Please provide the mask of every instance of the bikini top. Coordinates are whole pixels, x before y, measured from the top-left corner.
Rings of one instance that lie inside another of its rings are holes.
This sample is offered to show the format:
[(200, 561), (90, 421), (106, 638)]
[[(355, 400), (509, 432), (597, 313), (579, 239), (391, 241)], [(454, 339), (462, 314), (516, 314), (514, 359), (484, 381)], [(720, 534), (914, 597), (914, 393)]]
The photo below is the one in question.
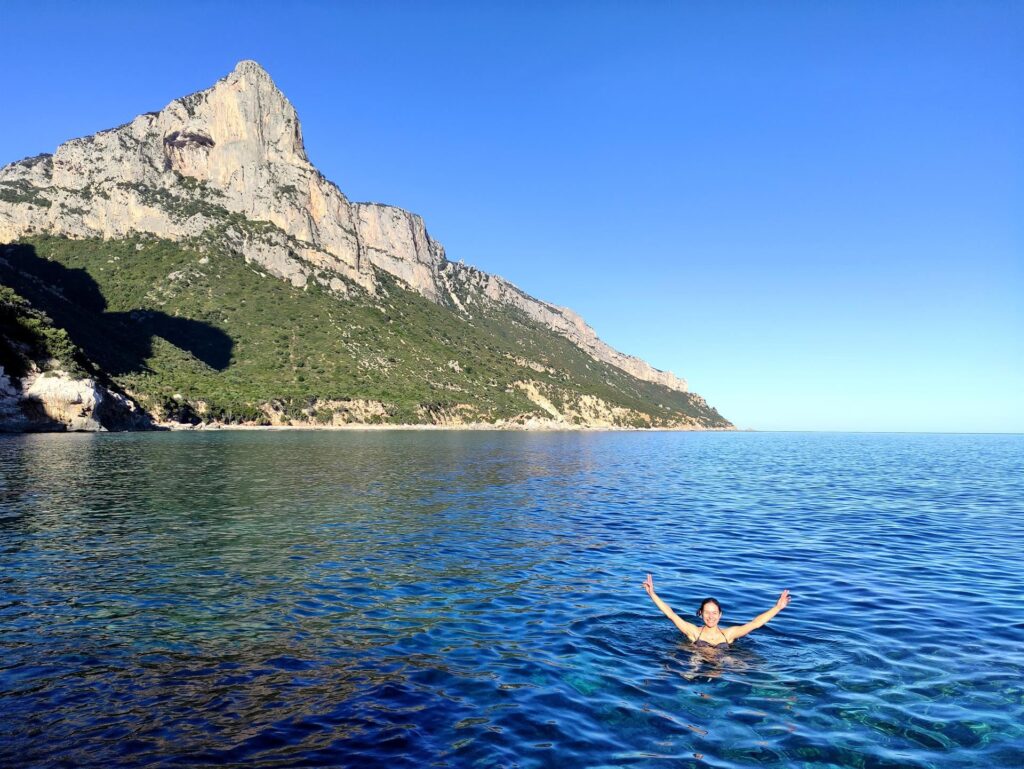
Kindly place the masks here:
[(713, 644), (707, 641), (702, 640), (700, 636), (706, 627), (701, 627), (701, 628), (698, 634), (698, 638), (694, 641), (694, 646), (702, 646), (712, 648), (728, 648), (730, 644), (727, 640), (717, 644)]

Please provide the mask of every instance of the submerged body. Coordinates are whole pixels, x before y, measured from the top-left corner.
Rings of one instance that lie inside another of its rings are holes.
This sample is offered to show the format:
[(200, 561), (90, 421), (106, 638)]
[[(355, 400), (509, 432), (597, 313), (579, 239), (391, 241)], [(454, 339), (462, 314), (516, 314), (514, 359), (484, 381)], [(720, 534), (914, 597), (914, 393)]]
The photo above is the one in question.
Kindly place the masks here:
[(703, 626), (699, 627), (681, 618), (655, 593), (652, 575), (648, 574), (643, 584), (644, 588), (655, 604), (696, 647), (725, 649), (736, 640), (764, 625), (789, 604), (790, 598), (789, 590), (783, 590), (779, 598), (774, 606), (743, 625), (731, 626), (724, 629), (718, 626), (722, 616), (722, 610), (718, 601), (712, 598), (705, 599), (696, 613), (703, 621)]

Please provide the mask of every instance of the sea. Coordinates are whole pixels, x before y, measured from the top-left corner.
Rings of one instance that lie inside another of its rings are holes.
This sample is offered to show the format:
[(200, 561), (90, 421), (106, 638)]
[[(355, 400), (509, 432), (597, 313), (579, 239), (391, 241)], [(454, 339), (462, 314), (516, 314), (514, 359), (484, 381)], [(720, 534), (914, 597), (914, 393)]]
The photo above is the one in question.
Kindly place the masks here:
[[(246, 431), (0, 436), (0, 767), (782, 767), (931, 768), (1024, 766), (1024, 435), (778, 433), (379, 431)], [(724, 625), (741, 624), (772, 607), (784, 588), (793, 601), (768, 624), (720, 652), (694, 648), (654, 605), (641, 585), (649, 573), (661, 598), (691, 622), (703, 597), (720, 600)]]

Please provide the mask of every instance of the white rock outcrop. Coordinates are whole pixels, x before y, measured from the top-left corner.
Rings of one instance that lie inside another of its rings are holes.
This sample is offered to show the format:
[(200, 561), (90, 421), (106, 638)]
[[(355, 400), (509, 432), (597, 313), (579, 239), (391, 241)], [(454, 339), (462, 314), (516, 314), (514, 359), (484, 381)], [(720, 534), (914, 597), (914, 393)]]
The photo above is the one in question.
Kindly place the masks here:
[(275, 276), (301, 287), (314, 280), (342, 295), (346, 290), (342, 277), (373, 293), (378, 289), (377, 269), (391, 274), (428, 299), (468, 314), (474, 302), (488, 301), (510, 306), (567, 338), (592, 357), (622, 369), (636, 378), (686, 392), (686, 381), (609, 347), (576, 313), (535, 299), (501, 278), (447, 260), (442, 246), (430, 237), (421, 217), (393, 206), (353, 202), (315, 169), (305, 153), (298, 114), (259, 64), (245, 60), (211, 88), (177, 99), (160, 111), (141, 115), (125, 125), (64, 143), (54, 153), (20, 161), (0, 169), (0, 243), (15, 241), (28, 234), (45, 233), (74, 238), (118, 238), (141, 232), (177, 241), (214, 239), (234, 249)]
[(65, 375), (37, 375), (25, 390), (24, 397), (29, 400), (37, 402), (47, 417), (53, 421), (65, 425), (70, 431), (101, 431), (105, 429), (97, 417), (103, 406), (108, 393), (91, 379), (73, 379)]
[(19, 380), (10, 377), (0, 365), (0, 430), (12, 432), (41, 431), (75, 431), (94, 432), (112, 429), (131, 429), (149, 425), (149, 419), (134, 403), (120, 393), (111, 391), (91, 378), (76, 378), (61, 370), (41, 372), (35, 369)]

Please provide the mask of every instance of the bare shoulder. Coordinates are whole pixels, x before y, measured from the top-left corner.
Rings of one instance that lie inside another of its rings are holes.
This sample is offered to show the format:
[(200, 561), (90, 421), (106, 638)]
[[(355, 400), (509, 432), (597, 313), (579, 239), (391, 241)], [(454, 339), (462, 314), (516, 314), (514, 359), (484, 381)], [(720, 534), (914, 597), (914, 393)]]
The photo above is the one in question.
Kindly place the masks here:
[(749, 633), (750, 629), (745, 625), (739, 626), (731, 626), (722, 630), (723, 634), (728, 642), (731, 643)]

